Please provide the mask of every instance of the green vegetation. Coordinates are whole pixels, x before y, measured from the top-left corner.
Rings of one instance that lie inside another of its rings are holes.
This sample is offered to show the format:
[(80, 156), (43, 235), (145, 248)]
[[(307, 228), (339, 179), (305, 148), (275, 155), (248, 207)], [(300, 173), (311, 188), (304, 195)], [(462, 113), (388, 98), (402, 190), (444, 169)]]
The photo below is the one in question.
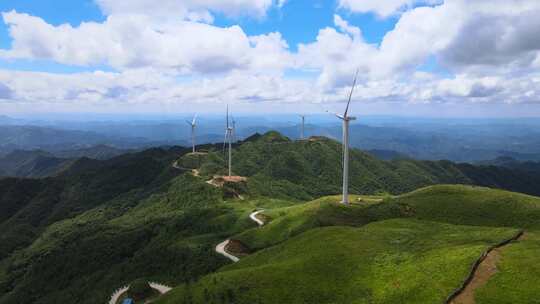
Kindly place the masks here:
[(500, 227), (514, 227), (528, 229), (540, 229), (540, 198), (516, 193), (479, 187), (467, 186), (451, 186), (443, 185), (421, 189), (388, 201), (388, 203), (396, 204), (403, 209), (409, 208), (411, 216), (420, 219), (444, 222), (455, 224)]
[[(338, 204), (340, 189), (341, 146), (325, 138), (294, 143), (276, 132), (252, 137), (234, 146), (235, 172), (249, 179), (244, 183), (226, 183), (222, 189), (205, 183), (215, 174), (225, 173), (220, 144), (203, 146), (207, 154), (189, 155), (190, 149), (152, 149), (103, 161), (79, 159), (58, 176), (44, 179), (0, 179), (0, 304), (61, 303), (104, 303), (115, 289), (141, 278), (178, 287), (163, 303), (371, 303), (437, 303), (458, 286), (471, 263), (484, 249), (525, 227), (530, 238), (511, 245), (501, 264), (501, 269), (509, 269), (508, 273), (498, 273), (479, 295), (484, 303), (496, 303), (494, 297), (510, 290), (532, 289), (526, 295), (531, 296), (537, 289), (527, 286), (540, 271), (524, 263), (538, 265), (539, 248), (540, 198), (473, 186), (434, 186), (395, 196), (420, 187), (441, 183), (481, 184), (475, 178), (503, 187), (499, 173), (491, 180), (489, 167), (463, 170), (461, 166), (448, 162), (424, 162), (404, 160), (384, 162), (356, 150), (352, 152), (352, 207)], [(227, 238), (241, 241), (253, 254), (234, 265), (214, 251), (215, 245)], [(248, 217), (252, 211), (263, 207), (266, 226), (259, 228)], [(171, 167), (177, 159), (182, 170)], [(513, 299), (519, 304), (522, 298), (517, 294)], [(199, 176), (194, 176), (190, 169), (198, 169)]]
[[(308, 141), (292, 141), (276, 132), (269, 132), (264, 135), (253, 136), (235, 147), (233, 151), (234, 167), (234, 174), (250, 177), (248, 184), (248, 191), (253, 196), (263, 196), (288, 200), (306, 201), (341, 192), (341, 143), (322, 137), (313, 138)], [(447, 161), (423, 161), (407, 160), (381, 161), (368, 154), (358, 150), (351, 150), (351, 169), (350, 180), (352, 193), (361, 194), (373, 194), (381, 192), (396, 194), (406, 193), (426, 186), (438, 184), (471, 184), (504, 189), (536, 195), (540, 195), (540, 190), (537, 186), (540, 182), (540, 178), (524, 171), (504, 168), (458, 164)], [(200, 172), (203, 176), (210, 177), (215, 174), (224, 174), (226, 168), (220, 148), (217, 152), (211, 152), (202, 163)]]
[[(380, 199), (364, 198), (361, 203), (355, 203), (349, 207), (339, 204), (340, 196), (325, 197), (305, 204), (282, 208), (278, 208), (264, 212), (265, 217), (270, 221), (266, 225), (260, 228), (248, 230), (234, 237), (250, 247), (253, 250), (265, 248), (284, 241), (292, 237), (314, 228), (329, 226), (354, 226), (358, 227), (379, 220), (400, 217), (401, 213), (398, 207), (390, 204), (378, 204)], [(357, 201), (361, 196), (351, 196), (351, 201)]]
[(469, 265), (490, 245), (515, 234), (515, 229), (458, 226), (438, 223), (399, 219), (373, 223), (360, 228), (336, 227), (314, 229), (279, 245), (246, 257), (237, 264), (226, 266), (216, 273), (205, 277), (197, 283), (182, 285), (156, 303), (372, 303), (440, 303), (458, 286), (469, 271)]
[(151, 288), (147, 281), (144, 279), (138, 279), (134, 281), (129, 285), (130, 287), (127, 293), (130, 298), (137, 302), (142, 301), (156, 295), (157, 292)]
[(489, 281), (487, 285), (478, 291), (476, 300), (478, 304), (528, 303), (538, 303), (539, 299), (539, 294), (538, 279), (540, 276), (540, 265), (539, 261), (540, 247), (540, 233), (536, 231), (534, 232), (527, 232), (522, 240), (507, 247), (502, 253), (502, 258), (498, 265), (499, 272)]
[[(442, 185), (425, 188), (397, 197), (382, 196), (363, 197), (361, 203), (357, 202), (348, 208), (337, 203), (340, 197), (326, 197), (305, 204), (289, 207), (270, 210), (264, 213), (271, 221), (261, 229), (251, 229), (234, 237), (242, 241), (252, 249), (261, 249), (278, 243), (315, 227), (334, 226), (361, 226), (371, 222), (387, 219), (403, 217), (461, 225), (488, 226), (493, 227), (511, 227), (523, 229), (540, 229), (540, 198), (505, 191), (479, 187)], [(351, 196), (351, 201), (358, 201), (359, 196)]]
[(527, 238), (507, 246), (500, 264), (500, 273), (496, 274), (486, 287), (478, 291), (478, 303), (521, 303), (527, 303), (539, 290), (534, 284), (540, 272), (538, 266), (540, 249), (539, 234), (535, 232), (540, 221), (540, 198), (498, 190), (468, 186), (450, 186), (445, 185), (426, 188), (396, 197), (351, 197), (356, 203), (348, 207), (337, 204), (339, 197), (326, 197), (304, 204), (267, 210), (264, 214), (269, 223), (263, 227), (248, 230), (235, 236), (250, 248), (258, 251), (235, 264), (224, 267), (219, 272), (204, 277), (196, 283), (180, 285), (170, 294), (162, 298), (158, 303), (363, 303), (440, 303), (464, 280), (473, 262), (488, 247), (512, 236), (521, 228), (527, 228)]
[(138, 205), (129, 207), (131, 197), (122, 197), (70, 219), (63, 220), (51, 225), (29, 247), (13, 254), (0, 265), (0, 289), (3, 293), (0, 303), (63, 303), (72, 302), (76, 294), (79, 303), (104, 302), (115, 288), (122, 286), (137, 278), (142, 277), (172, 285), (197, 279), (201, 275), (211, 272), (228, 263), (226, 259), (214, 253), (214, 245), (227, 235), (245, 230), (252, 225), (245, 215), (245, 211), (233, 209), (221, 203), (221, 194), (219, 190), (187, 174), (170, 181), (167, 191), (154, 194), (140, 201)]

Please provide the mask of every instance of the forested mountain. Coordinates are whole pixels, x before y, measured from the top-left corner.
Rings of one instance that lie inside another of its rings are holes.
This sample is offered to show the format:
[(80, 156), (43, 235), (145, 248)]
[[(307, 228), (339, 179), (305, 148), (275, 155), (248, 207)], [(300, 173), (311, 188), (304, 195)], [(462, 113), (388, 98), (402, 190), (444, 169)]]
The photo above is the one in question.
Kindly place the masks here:
[(35, 178), (53, 176), (60, 172), (72, 164), (74, 160), (72, 159), (59, 158), (50, 153), (40, 150), (28, 151), (16, 150), (0, 158), (0, 176), (23, 177)]
[[(261, 195), (294, 196), (299, 199), (311, 199), (319, 196), (339, 193), (341, 185), (341, 143), (322, 137), (313, 137), (305, 141), (293, 141), (275, 132), (268, 132), (264, 136), (256, 135), (249, 138), (234, 151), (235, 160), (234, 173), (243, 176), (250, 176), (249, 188)], [(408, 159), (398, 159), (390, 161), (382, 161), (359, 150), (352, 150), (351, 155), (350, 172), (351, 188), (353, 193), (367, 194), (381, 192), (396, 194), (411, 191), (420, 187), (435, 184), (472, 184), (499, 188), (531, 194), (540, 194), (540, 189), (536, 186), (540, 180), (540, 174), (492, 166), (477, 166), (466, 164), (458, 164), (447, 161), (420, 161)], [(222, 158), (212, 153), (201, 167), (201, 174), (211, 175), (225, 172), (217, 170), (223, 167)], [(282, 190), (274, 193), (273, 188)]]
[[(351, 125), (350, 140), (351, 146), (366, 151), (387, 151), (419, 160), (450, 160), (456, 162), (477, 162), (508, 156), (520, 161), (540, 161), (540, 129), (537, 121), (530, 119), (505, 120), (501, 119), (474, 120), (458, 119), (418, 119), (398, 117), (381, 118), (367, 116), (360, 119)], [(84, 149), (97, 145), (106, 145), (120, 149), (143, 149), (154, 146), (171, 145), (189, 145), (191, 138), (191, 128), (185, 124), (185, 120), (191, 120), (194, 116), (183, 116), (175, 118), (139, 118), (111, 120), (107, 119), (92, 121), (70, 119), (57, 121), (53, 119), (45, 120), (0, 120), (0, 138), (6, 139), (0, 145), (0, 155), (16, 150), (32, 150), (39, 149), (53, 153), (64, 150)], [(248, 115), (235, 117), (236, 125), (235, 135), (240, 139), (246, 138), (255, 133), (265, 133), (274, 129), (292, 139), (299, 139), (301, 132), (298, 115), (273, 115), (266, 116)], [(306, 118), (305, 132), (306, 136), (323, 136), (337, 140), (341, 139), (342, 126), (329, 115), (311, 115)], [(196, 137), (197, 143), (213, 143), (222, 141), (224, 122), (221, 116), (210, 115), (198, 118)]]
[(125, 137), (94, 132), (95, 131), (84, 131), (69, 129), (55, 128), (47, 126), (19, 125), (0, 125), (0, 156), (4, 155), (17, 150), (24, 150), (29, 151), (36, 150), (40, 150), (55, 154), (60, 158), (84, 156), (102, 159), (112, 156), (118, 155), (117, 151), (124, 152), (129, 149), (138, 149), (164, 145), (180, 144), (185, 143), (187, 146), (187, 141), (173, 140), (155, 140), (142, 137)]
[[(225, 171), (222, 144), (199, 146), (199, 150), (209, 152), (192, 155), (189, 148), (157, 148), (123, 155), (106, 160), (78, 159), (55, 176), (41, 179), (9, 178), (0, 179), (0, 303), (103, 303), (114, 289), (139, 278), (163, 282), (173, 286), (192, 282), (226, 264), (227, 260), (215, 254), (214, 246), (228, 236), (239, 234), (253, 226), (247, 216), (255, 207), (295, 206), (320, 197), (339, 193), (341, 189), (341, 144), (322, 136), (303, 141), (293, 141), (273, 131), (263, 135), (254, 135), (234, 145), (233, 162), (235, 174), (247, 177), (246, 183), (227, 183), (222, 187), (216, 187), (206, 182)], [(357, 194), (401, 194), (424, 186), (436, 184), (477, 184), (534, 194), (539, 192), (537, 175), (507, 168), (455, 164), (447, 161), (433, 162), (401, 159), (390, 161), (383, 161), (359, 150), (353, 150), (351, 157), (351, 192)]]
[(88, 157), (87, 158), (104, 160), (127, 153), (129, 151), (104, 145), (99, 145), (86, 148), (53, 152), (48, 152), (41, 150), (15, 150), (3, 156), (0, 156), (0, 176), (15, 177), (25, 177), (36, 178), (54, 176), (66, 169), (78, 158)]

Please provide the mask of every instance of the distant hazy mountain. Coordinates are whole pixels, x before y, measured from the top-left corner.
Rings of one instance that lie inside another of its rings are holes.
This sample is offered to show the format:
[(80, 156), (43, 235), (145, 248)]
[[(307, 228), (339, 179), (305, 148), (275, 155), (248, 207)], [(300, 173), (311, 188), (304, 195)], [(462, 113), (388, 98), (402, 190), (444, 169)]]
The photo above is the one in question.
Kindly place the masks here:
[(488, 161), (482, 161), (477, 163), (478, 165), (489, 166), (494, 166), (508, 168), (517, 170), (521, 170), (527, 172), (540, 172), (540, 162), (530, 161), (520, 161), (508, 156), (504, 156)]
[(119, 137), (87, 131), (68, 130), (37, 126), (5, 126), (0, 126), (0, 155), (4, 155), (15, 150), (42, 150), (53, 153), (58, 153), (58, 157), (74, 157), (85, 156), (95, 158), (107, 158), (124, 153), (126, 149), (130, 149), (147, 148), (152, 146), (173, 145), (188, 145), (188, 141), (161, 141), (139, 137)]
[(77, 147), (83, 147), (86, 145), (95, 145), (110, 141), (110, 138), (96, 133), (80, 131), (64, 130), (43, 127), (29, 126), (0, 126), (0, 138), (2, 138), (1, 146), (6, 147), (18, 147), (26, 149), (38, 149), (44, 147), (51, 147), (59, 150), (68, 147), (76, 148)]
[(133, 151), (126, 149), (121, 149), (106, 145), (97, 145), (92, 147), (70, 150), (58, 151), (53, 153), (56, 157), (63, 158), (78, 158), (85, 157), (102, 160), (108, 159)]
[[(351, 146), (368, 151), (391, 151), (421, 160), (449, 160), (457, 162), (472, 162), (495, 159), (502, 156), (509, 156), (519, 160), (540, 160), (540, 124), (533, 120), (485, 120), (389, 119), (373, 119), (365, 118), (351, 126)], [(175, 145), (190, 146), (191, 140), (191, 129), (181, 118), (176, 120), (79, 122), (25, 122), (39, 124), (39, 126), (0, 126), (0, 138), (7, 139), (0, 143), (0, 155), (16, 149), (23, 149), (27, 150), (40, 149), (50, 152), (79, 149), (102, 144), (121, 149), (137, 149), (155, 146), (171, 146)], [(301, 128), (296, 117), (274, 115), (274, 116), (254, 118), (245, 117), (237, 118), (236, 138), (242, 139), (256, 132), (264, 133), (274, 129), (290, 138), (299, 138)], [(196, 143), (218, 143), (223, 141), (225, 123), (222, 118), (200, 118), (196, 131)], [(308, 117), (305, 128), (305, 136), (325, 136), (340, 141), (342, 134), (341, 124), (332, 120), (324, 120), (319, 117)]]
[(35, 178), (40, 177), (52, 176), (57, 174), (70, 165), (74, 161), (71, 159), (59, 158), (54, 156), (54, 155), (40, 150), (28, 151), (17, 150), (10, 153), (0, 159), (0, 176), (29, 177)]
[(405, 154), (390, 150), (380, 150), (374, 149), (376, 150), (367, 150), (366, 152), (371, 155), (379, 159), (384, 160), (406, 159), (411, 158), (411, 157)]
[(23, 177), (41, 177), (54, 176), (68, 167), (77, 159), (85, 157), (87, 158), (103, 160), (112, 158), (129, 152), (131, 150), (124, 150), (104, 145), (91, 146), (93, 147), (71, 150), (67, 150), (55, 152), (48, 152), (41, 150), (14, 150), (0, 157), (0, 176)]
[(12, 118), (8, 116), (2, 115), (0, 115), (0, 125), (7, 125), (14, 124), (20, 122), (19, 120)]

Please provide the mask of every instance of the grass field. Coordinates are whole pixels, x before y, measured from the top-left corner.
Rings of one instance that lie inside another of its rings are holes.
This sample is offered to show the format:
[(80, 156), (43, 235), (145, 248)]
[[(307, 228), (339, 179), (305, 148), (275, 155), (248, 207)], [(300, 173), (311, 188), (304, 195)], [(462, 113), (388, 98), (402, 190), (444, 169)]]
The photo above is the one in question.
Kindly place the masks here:
[[(400, 212), (397, 209), (393, 210), (385, 210), (386, 205), (381, 204), (382, 197), (368, 196), (360, 196), (352, 195), (350, 198), (353, 204), (347, 207), (339, 203), (341, 196), (330, 196), (319, 199), (303, 204), (299, 204), (288, 207), (270, 209), (264, 212), (264, 216), (268, 222), (265, 226), (255, 229), (251, 229), (233, 237), (241, 241), (255, 251), (284, 241), (291, 237), (317, 227), (334, 226), (360, 226), (376, 220), (398, 217)], [(362, 198), (362, 203), (358, 202), (358, 198)]]
[(420, 219), (456, 224), (499, 227), (516, 227), (526, 229), (540, 229), (540, 198), (506, 191), (480, 187), (468, 186), (444, 185), (425, 188), (387, 200), (388, 204), (395, 204), (410, 211), (410, 216)]
[(236, 264), (227, 266), (217, 273), (205, 277), (195, 284), (180, 286), (156, 303), (440, 303), (461, 283), (473, 261), (489, 246), (516, 233), (516, 229), (461, 226), (405, 219), (398, 219), (372, 223), (360, 228), (346, 227), (336, 227), (318, 228), (292, 238), (280, 244), (247, 257)]

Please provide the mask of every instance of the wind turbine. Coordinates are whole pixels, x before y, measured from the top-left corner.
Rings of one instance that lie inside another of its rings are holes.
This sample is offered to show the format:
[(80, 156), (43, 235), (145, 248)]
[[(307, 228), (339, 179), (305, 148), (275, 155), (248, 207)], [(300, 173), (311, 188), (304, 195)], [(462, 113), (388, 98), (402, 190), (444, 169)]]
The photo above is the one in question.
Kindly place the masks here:
[(197, 114), (195, 114), (192, 121), (186, 121), (187, 124), (191, 126), (191, 130), (192, 148), (192, 152), (195, 153), (196, 151), (195, 138), (195, 134), (196, 124)]
[(343, 115), (336, 114), (337, 117), (343, 121), (343, 191), (342, 204), (349, 205), (349, 200), (348, 196), (349, 192), (349, 122), (356, 120), (356, 117), (348, 116), (348, 112), (353, 93), (355, 88), (359, 71), (357, 69), (354, 79), (349, 96), (347, 105), (345, 111)]
[(300, 115), (302, 121), (301, 128), (301, 140), (304, 140), (305, 138), (305, 119), (306, 115)]
[(232, 174), (232, 140), (233, 132), (234, 128), (229, 125), (229, 108), (227, 104), (226, 120), (226, 124), (225, 137), (223, 145), (224, 150), (227, 142), (228, 140), (228, 176), (230, 177)]

